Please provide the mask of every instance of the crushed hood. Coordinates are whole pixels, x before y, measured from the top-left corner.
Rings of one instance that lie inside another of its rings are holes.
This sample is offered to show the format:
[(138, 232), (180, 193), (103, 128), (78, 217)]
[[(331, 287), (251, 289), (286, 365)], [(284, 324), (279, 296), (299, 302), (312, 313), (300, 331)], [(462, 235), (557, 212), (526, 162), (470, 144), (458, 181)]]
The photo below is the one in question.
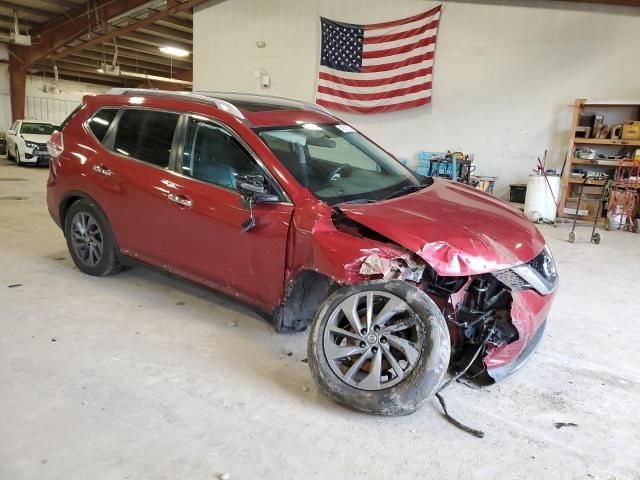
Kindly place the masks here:
[(50, 137), (50, 135), (32, 134), (31, 134), (21, 134), (22, 137), (27, 141), (35, 143), (46, 144)]
[(519, 211), (513, 208), (503, 201), (465, 185), (435, 178), (432, 185), (412, 194), (380, 202), (367, 204), (342, 204), (337, 207), (352, 219), (419, 255), (441, 275), (474, 275), (495, 271), (532, 260), (543, 249), (545, 242), (535, 225)]

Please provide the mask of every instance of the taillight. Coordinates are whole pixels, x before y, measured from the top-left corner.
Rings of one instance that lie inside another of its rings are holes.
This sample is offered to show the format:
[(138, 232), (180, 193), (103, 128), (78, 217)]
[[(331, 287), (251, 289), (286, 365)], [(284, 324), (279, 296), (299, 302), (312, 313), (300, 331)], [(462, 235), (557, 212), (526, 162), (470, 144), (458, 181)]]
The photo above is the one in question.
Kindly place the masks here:
[(50, 137), (47, 143), (47, 148), (50, 156), (55, 158), (59, 156), (63, 152), (64, 148), (63, 136), (62, 132), (56, 130)]

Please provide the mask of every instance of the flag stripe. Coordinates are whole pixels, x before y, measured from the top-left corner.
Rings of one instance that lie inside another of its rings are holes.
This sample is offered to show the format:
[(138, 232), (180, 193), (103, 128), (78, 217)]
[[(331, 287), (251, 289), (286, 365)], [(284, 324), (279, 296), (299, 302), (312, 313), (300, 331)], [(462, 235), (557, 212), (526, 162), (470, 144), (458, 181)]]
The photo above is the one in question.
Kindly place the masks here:
[(431, 90), (427, 89), (422, 91), (411, 93), (401, 96), (371, 100), (351, 100), (324, 93), (318, 93), (317, 98), (332, 102), (340, 101), (346, 104), (365, 106), (379, 106), (388, 105), (425, 98), (430, 96)]
[(400, 62), (406, 59), (408, 54), (414, 57), (426, 54), (435, 51), (435, 44), (428, 44), (428, 45), (419, 47), (404, 53), (396, 55), (388, 55), (384, 57), (368, 58), (362, 58), (362, 71), (366, 71), (365, 68), (373, 65), (393, 64), (397, 62)]
[(318, 93), (321, 93), (358, 101), (381, 100), (386, 98), (390, 98), (402, 96), (427, 90), (431, 91), (431, 82), (423, 83), (403, 88), (391, 90), (387, 89), (383, 91), (375, 93), (354, 93), (336, 89), (321, 85), (318, 88)]
[(418, 107), (429, 104), (432, 98), (428, 97), (415, 100), (395, 104), (376, 106), (367, 106), (345, 105), (341, 103), (337, 103), (330, 101), (318, 99), (316, 103), (327, 108), (345, 111), (355, 113), (382, 113)]
[(402, 19), (394, 21), (366, 25), (366, 29), (369, 30), (393, 27), (402, 25), (425, 19), (430, 17), (440, 12), (442, 6), (440, 5), (426, 12)]
[(439, 19), (439, 14), (433, 16), (433, 17), (410, 23), (398, 26), (387, 28), (370, 30), (365, 24), (364, 29), (365, 35), (372, 37), (376, 37), (380, 36), (391, 35), (400, 33), (421, 27), (430, 23), (435, 20), (438, 21)]
[(361, 71), (366, 73), (375, 72), (379, 72), (393, 70), (397, 68), (414, 65), (423, 61), (433, 59), (433, 51), (417, 56), (413, 56), (397, 62), (382, 64), (368, 65), (362, 67)]
[(345, 87), (379, 87), (401, 82), (424, 76), (429, 76), (432, 72), (432, 67), (428, 67), (417, 70), (390, 77), (373, 79), (351, 79), (323, 72), (320, 72), (319, 79), (324, 81), (342, 85)]
[[(369, 59), (385, 57), (391, 57), (411, 52), (420, 48), (435, 45), (436, 37), (432, 36), (415, 41), (407, 45), (392, 47), (387, 49), (370, 51), (364, 50), (362, 55), (363, 61)], [(432, 46), (431, 50), (433, 50)]]
[[(384, 35), (373, 36), (367, 35), (369, 32), (365, 32), (365, 50), (375, 44), (403, 40), (415, 36), (423, 34), (430, 36), (434, 35), (437, 30), (439, 20), (436, 19), (422, 26), (401, 32)], [(374, 31), (373, 33), (378, 33)], [(433, 32), (429, 31), (433, 30)]]
[(375, 80), (379, 79), (383, 80), (407, 73), (410, 73), (425, 68), (432, 68), (433, 64), (433, 59), (427, 59), (417, 64), (411, 64), (394, 70), (368, 73), (364, 72), (348, 72), (336, 70), (326, 66), (320, 66), (319, 72), (322, 74), (332, 75), (349, 80)]

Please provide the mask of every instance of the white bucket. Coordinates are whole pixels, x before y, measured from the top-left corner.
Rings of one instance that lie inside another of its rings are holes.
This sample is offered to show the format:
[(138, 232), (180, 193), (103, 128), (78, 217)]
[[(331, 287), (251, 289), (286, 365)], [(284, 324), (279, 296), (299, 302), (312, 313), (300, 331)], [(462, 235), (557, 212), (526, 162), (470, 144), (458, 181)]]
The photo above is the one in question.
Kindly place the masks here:
[(560, 176), (553, 176), (547, 175), (547, 179), (541, 175), (532, 175), (528, 178), (524, 209), (525, 214), (535, 222), (543, 220), (552, 222), (556, 220), (557, 207), (553, 199), (558, 202), (561, 188)]

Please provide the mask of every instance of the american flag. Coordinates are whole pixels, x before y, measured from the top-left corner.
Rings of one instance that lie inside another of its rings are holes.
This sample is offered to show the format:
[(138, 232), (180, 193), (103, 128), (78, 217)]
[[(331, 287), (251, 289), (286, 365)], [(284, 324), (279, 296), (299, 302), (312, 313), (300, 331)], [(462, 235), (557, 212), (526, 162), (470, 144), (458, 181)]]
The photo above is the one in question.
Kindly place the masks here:
[(441, 9), (441, 5), (429, 11), (404, 19), (383, 23), (364, 25), (349, 24), (321, 18), (322, 32), (322, 43), (316, 103), (331, 109), (362, 113), (378, 113), (413, 108), (427, 104), (431, 101), (433, 61)]

